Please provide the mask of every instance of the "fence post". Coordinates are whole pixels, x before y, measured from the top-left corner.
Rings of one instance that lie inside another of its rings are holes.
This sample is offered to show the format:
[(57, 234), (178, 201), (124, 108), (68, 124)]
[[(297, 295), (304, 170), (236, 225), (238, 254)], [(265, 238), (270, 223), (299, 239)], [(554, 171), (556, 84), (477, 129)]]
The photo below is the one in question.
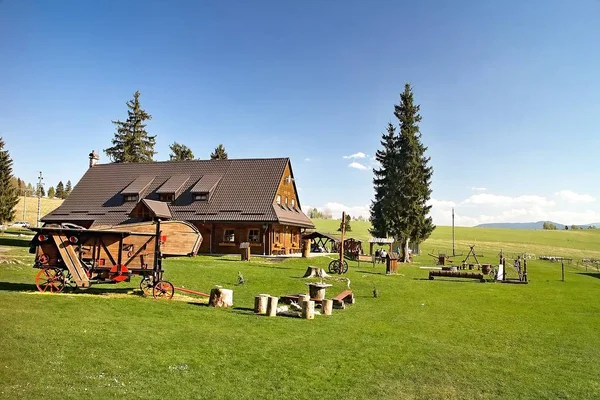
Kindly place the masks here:
[(561, 262), (562, 278), (563, 283), (564, 281), (564, 262)]

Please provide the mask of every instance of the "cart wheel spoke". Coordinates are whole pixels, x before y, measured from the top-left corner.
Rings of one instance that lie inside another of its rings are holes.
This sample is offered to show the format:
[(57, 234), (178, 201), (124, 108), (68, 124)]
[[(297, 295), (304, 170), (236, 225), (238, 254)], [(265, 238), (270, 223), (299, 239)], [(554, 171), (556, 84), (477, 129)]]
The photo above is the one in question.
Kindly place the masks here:
[(157, 299), (159, 298), (163, 298), (169, 300), (173, 297), (174, 293), (174, 287), (170, 282), (166, 281), (159, 281), (154, 287), (152, 293), (153, 293), (153, 297)]

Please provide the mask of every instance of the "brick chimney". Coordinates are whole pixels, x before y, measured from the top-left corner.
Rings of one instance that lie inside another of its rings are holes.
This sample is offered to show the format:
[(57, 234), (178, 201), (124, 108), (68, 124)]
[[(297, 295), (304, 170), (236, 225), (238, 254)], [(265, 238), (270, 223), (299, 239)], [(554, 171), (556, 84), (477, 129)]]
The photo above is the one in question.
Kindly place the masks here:
[(89, 168), (91, 168), (98, 164), (99, 160), (99, 155), (93, 149), (89, 155)]

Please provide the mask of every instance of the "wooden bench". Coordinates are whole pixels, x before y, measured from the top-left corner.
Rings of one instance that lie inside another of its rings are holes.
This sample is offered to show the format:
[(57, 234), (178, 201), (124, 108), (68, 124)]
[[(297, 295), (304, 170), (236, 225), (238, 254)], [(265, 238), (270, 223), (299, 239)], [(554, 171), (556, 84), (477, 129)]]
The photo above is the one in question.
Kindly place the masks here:
[(345, 290), (332, 299), (336, 308), (339, 308), (344, 309), (346, 303), (350, 304), (354, 304), (355, 300), (353, 292), (350, 290)]

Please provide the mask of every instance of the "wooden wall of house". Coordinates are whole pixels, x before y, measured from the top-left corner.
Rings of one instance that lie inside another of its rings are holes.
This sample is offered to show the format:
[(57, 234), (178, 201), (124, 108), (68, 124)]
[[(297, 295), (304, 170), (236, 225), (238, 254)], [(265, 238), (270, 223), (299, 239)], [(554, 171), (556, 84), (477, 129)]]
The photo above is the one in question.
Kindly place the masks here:
[[(210, 243), (212, 238), (212, 254), (240, 254), (240, 243), (245, 242), (249, 242), (250, 229), (259, 231), (259, 242), (251, 242), (251, 254), (263, 254), (263, 252), (268, 252), (268, 244), (263, 250), (263, 243), (265, 236), (265, 229), (262, 228), (263, 224), (217, 223), (213, 224), (207, 223), (201, 224), (197, 222), (196, 226), (200, 231), (204, 238), (199, 253), (207, 254), (210, 253), (211, 247)], [(234, 242), (228, 242), (225, 239), (225, 232), (228, 230), (234, 230)]]
[(278, 188), (275, 200), (277, 199), (277, 195), (281, 195), (281, 204), (284, 205), (286, 204), (286, 198), (287, 200), (287, 205), (292, 207), (292, 199), (295, 206), (298, 207), (298, 198), (297, 194), (295, 190), (295, 186), (293, 181), (287, 182), (286, 179), (287, 177), (291, 177), (291, 170), (288, 162), (285, 169)]
[(272, 230), (273, 231), (272, 238), (272, 242), (273, 244), (272, 249), (274, 253), (281, 251), (287, 254), (300, 251), (301, 241), (300, 237), (301, 235), (301, 228), (293, 226), (274, 224)]

